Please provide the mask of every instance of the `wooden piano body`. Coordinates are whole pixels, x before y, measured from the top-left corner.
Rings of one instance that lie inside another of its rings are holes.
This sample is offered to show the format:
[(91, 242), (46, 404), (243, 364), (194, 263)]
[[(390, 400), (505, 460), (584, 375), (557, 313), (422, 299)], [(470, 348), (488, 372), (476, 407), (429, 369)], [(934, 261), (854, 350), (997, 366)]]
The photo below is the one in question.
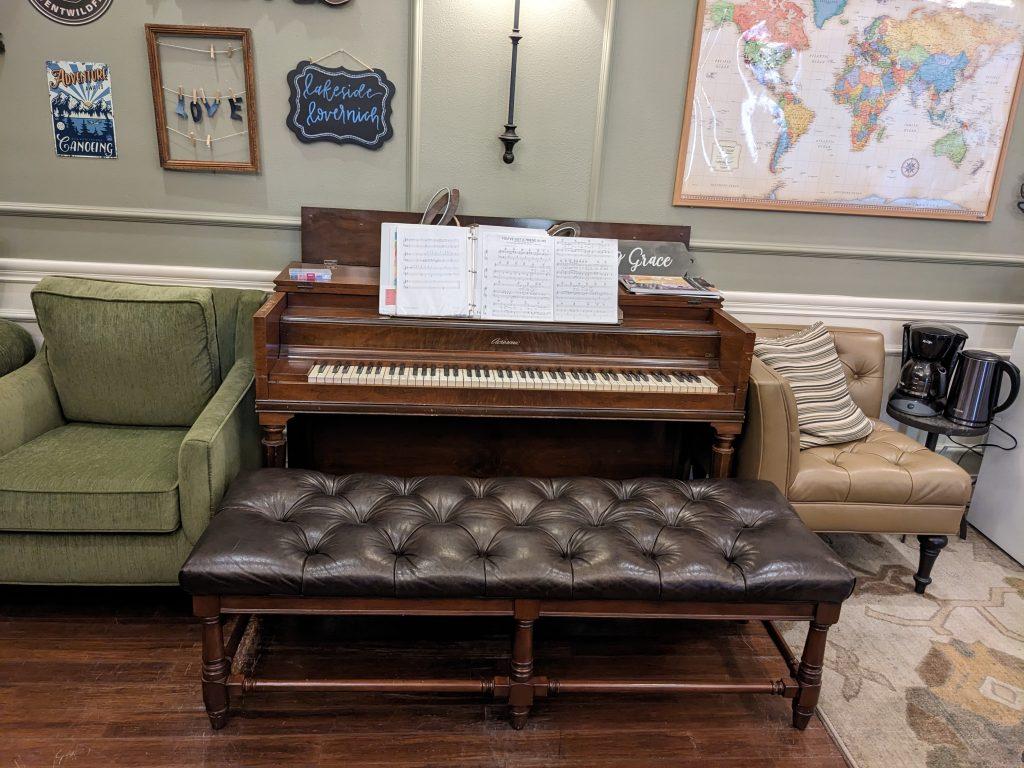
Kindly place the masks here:
[[(305, 207), (302, 212), (303, 264), (337, 261), (329, 283), (292, 281), (285, 270), (276, 282), (277, 290), (255, 316), (256, 394), (266, 465), (310, 466), (328, 471), (389, 471), (397, 474), (546, 475), (591, 474), (610, 477), (681, 472), (682, 453), (702, 434), (686, 425), (710, 425), (713, 441), (709, 471), (716, 476), (728, 475), (734, 440), (742, 426), (754, 333), (723, 311), (717, 301), (620, 293), (622, 320), (619, 326), (386, 317), (377, 314), (380, 223), (387, 221), (417, 222), (418, 214)], [(652, 241), (689, 240), (689, 227), (595, 223), (581, 223), (582, 235)], [(554, 221), (462, 217), (460, 222), (548, 228)]]

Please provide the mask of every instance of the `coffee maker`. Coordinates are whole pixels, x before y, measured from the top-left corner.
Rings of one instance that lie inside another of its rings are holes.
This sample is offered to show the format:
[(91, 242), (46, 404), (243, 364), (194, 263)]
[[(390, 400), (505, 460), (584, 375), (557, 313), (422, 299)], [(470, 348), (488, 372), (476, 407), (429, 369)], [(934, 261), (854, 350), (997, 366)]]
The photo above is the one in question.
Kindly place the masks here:
[(889, 405), (894, 411), (923, 418), (942, 414), (949, 383), (949, 374), (959, 353), (967, 339), (967, 334), (960, 328), (947, 324), (927, 322), (908, 322), (903, 325), (903, 344), (901, 369), (898, 384), (890, 396)]

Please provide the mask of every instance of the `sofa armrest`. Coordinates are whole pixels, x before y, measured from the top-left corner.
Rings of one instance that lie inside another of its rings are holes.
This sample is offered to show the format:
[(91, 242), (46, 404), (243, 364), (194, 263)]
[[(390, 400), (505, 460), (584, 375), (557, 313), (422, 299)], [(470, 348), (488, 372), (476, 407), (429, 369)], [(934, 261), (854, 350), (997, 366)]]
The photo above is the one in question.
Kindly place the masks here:
[(29, 333), (20, 326), (10, 321), (0, 319), (0, 377), (16, 370), (30, 361), (36, 354), (34, 343)]
[(64, 424), (63, 415), (45, 355), (42, 349), (30, 362), (9, 374), (0, 378), (0, 455), (5, 454), (43, 434)]
[(782, 376), (755, 357), (751, 365), (747, 404), (747, 418), (738, 450), (737, 475), (742, 478), (770, 480), (786, 495), (795, 477), (799, 461), (799, 431), (796, 404), (791, 388)]
[(218, 506), (228, 486), (241, 470), (257, 468), (261, 464), (254, 390), (254, 370), (252, 359), (240, 359), (231, 369), (218, 390), (184, 438), (179, 451), (179, 500), (183, 531), (192, 544), (198, 540)]

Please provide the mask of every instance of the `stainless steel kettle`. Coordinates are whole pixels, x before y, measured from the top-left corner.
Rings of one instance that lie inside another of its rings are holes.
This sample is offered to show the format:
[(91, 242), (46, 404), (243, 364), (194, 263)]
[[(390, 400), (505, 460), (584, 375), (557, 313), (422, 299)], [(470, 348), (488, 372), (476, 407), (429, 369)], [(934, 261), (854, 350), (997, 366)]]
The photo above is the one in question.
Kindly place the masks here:
[[(946, 400), (944, 415), (955, 423), (972, 427), (983, 427), (989, 424), (995, 414), (1008, 408), (1017, 397), (1020, 387), (1020, 371), (1017, 366), (1004, 360), (994, 353), (982, 350), (964, 350), (956, 359)], [(1003, 403), (998, 403), (1004, 373), (1010, 376), (1010, 390)]]

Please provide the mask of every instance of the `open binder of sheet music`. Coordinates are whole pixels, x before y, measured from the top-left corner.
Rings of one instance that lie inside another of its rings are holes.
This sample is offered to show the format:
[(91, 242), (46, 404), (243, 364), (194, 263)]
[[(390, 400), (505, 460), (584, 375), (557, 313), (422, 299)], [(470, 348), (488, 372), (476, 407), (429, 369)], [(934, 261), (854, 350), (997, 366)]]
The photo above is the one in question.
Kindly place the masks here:
[(386, 315), (452, 317), (503, 320), (617, 324), (618, 320), (618, 247), (617, 240), (575, 237), (553, 237), (539, 229), (484, 226), (460, 227), (387, 223), (382, 224), (379, 313)]

